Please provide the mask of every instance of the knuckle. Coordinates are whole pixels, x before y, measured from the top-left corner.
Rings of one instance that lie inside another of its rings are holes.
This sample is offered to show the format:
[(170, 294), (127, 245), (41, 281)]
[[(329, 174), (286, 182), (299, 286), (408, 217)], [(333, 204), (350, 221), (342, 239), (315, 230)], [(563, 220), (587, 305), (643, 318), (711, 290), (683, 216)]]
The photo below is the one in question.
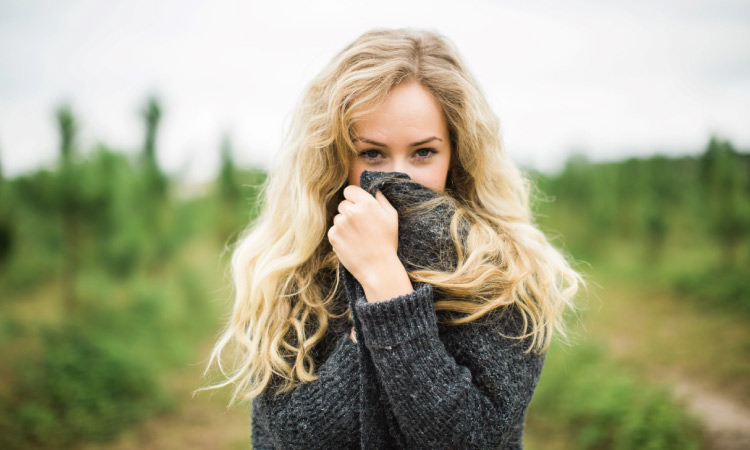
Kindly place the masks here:
[(353, 217), (358, 217), (362, 215), (362, 207), (359, 205), (353, 205), (348, 211), (349, 215)]

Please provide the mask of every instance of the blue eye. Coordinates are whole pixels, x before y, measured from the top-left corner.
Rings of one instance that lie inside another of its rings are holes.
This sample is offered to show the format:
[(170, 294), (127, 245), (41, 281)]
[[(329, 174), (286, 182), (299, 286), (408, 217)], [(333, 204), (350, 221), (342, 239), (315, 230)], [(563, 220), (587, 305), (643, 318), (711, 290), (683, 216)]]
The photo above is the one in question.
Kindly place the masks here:
[(431, 148), (419, 148), (415, 153), (418, 158), (422, 159), (426, 159), (437, 153), (437, 151)]
[(381, 154), (382, 153), (378, 150), (374, 149), (367, 149), (369, 150), (360, 151), (359, 156), (364, 158), (367, 159), (374, 159), (378, 158)]

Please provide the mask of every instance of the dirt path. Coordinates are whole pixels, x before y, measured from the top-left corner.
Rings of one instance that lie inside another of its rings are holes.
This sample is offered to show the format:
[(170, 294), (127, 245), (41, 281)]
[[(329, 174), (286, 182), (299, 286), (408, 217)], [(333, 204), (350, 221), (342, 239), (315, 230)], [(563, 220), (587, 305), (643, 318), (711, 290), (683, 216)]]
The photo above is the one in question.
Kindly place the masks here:
[(588, 338), (607, 342), (613, 357), (640, 370), (650, 381), (668, 385), (690, 412), (704, 424), (710, 450), (750, 450), (750, 335), (747, 331), (745, 318), (700, 307), (678, 296), (651, 288), (614, 282), (604, 282), (589, 302), (590, 309), (586, 323)]
[(721, 394), (711, 391), (700, 385), (684, 380), (680, 380), (673, 385), (673, 391), (678, 398), (684, 401), (689, 411), (702, 420), (709, 435), (709, 444), (711, 449), (722, 450), (745, 450), (750, 449), (750, 411), (731, 399)]

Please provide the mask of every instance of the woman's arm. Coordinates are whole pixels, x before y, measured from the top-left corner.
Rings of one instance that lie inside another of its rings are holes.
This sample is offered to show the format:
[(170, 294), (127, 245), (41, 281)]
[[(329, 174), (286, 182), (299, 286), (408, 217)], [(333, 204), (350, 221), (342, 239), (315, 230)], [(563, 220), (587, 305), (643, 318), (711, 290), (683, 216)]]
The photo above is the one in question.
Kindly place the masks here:
[(431, 284), (422, 284), (414, 292), (383, 302), (368, 302), (363, 298), (357, 300), (357, 314), (362, 324), (365, 345), (369, 348), (380, 381), (386, 392), (400, 429), (413, 448), (445, 448), (480, 449), (504, 448), (510, 440), (520, 439), (526, 409), (530, 401), (543, 365), (544, 356), (524, 353), (524, 343), (500, 336), (499, 332), (512, 335), (518, 334), (517, 325), (511, 315), (493, 325), (469, 324), (447, 327), (442, 341), (438, 334)]
[(317, 449), (348, 448), (359, 446), (359, 362), (357, 348), (349, 339), (349, 333), (341, 333), (337, 338), (335, 348), (320, 369), (318, 380), (299, 385), (293, 391), (276, 396), (269, 388), (252, 401), (252, 439), (254, 448), (305, 449)]
[(252, 450), (273, 450), (274, 446), (270, 436), (265, 427), (260, 424), (262, 420), (266, 425), (266, 423), (258, 411), (261, 409), (254, 400), (251, 404), (251, 446)]

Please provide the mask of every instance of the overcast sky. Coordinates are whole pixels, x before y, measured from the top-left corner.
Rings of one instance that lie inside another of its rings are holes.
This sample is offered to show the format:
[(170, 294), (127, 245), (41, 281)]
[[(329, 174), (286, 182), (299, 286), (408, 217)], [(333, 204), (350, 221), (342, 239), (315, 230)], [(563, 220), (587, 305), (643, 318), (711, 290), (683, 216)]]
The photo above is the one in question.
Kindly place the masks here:
[(81, 123), (79, 141), (84, 152), (99, 141), (134, 155), (143, 141), (143, 126), (139, 112), (149, 94), (156, 94), (163, 103), (163, 116), (158, 139), (158, 161), (168, 172), (201, 181), (215, 175), (222, 135), (230, 136), (240, 165), (270, 165), (279, 149), (284, 128), (305, 85), (338, 51), (363, 32), (375, 27), (417, 27), (438, 30), (455, 42), (500, 119), (503, 142), (517, 164), (542, 170), (556, 170), (571, 151), (585, 152), (593, 160), (616, 159), (631, 155), (700, 153), (712, 132), (750, 149), (750, 0), (634, 0), (590, 1), (535, 0), (393, 1), (327, 1), (49, 0), (0, 0), (0, 158), (5, 176), (52, 164), (58, 155), (58, 137), (53, 110), (68, 100)]

